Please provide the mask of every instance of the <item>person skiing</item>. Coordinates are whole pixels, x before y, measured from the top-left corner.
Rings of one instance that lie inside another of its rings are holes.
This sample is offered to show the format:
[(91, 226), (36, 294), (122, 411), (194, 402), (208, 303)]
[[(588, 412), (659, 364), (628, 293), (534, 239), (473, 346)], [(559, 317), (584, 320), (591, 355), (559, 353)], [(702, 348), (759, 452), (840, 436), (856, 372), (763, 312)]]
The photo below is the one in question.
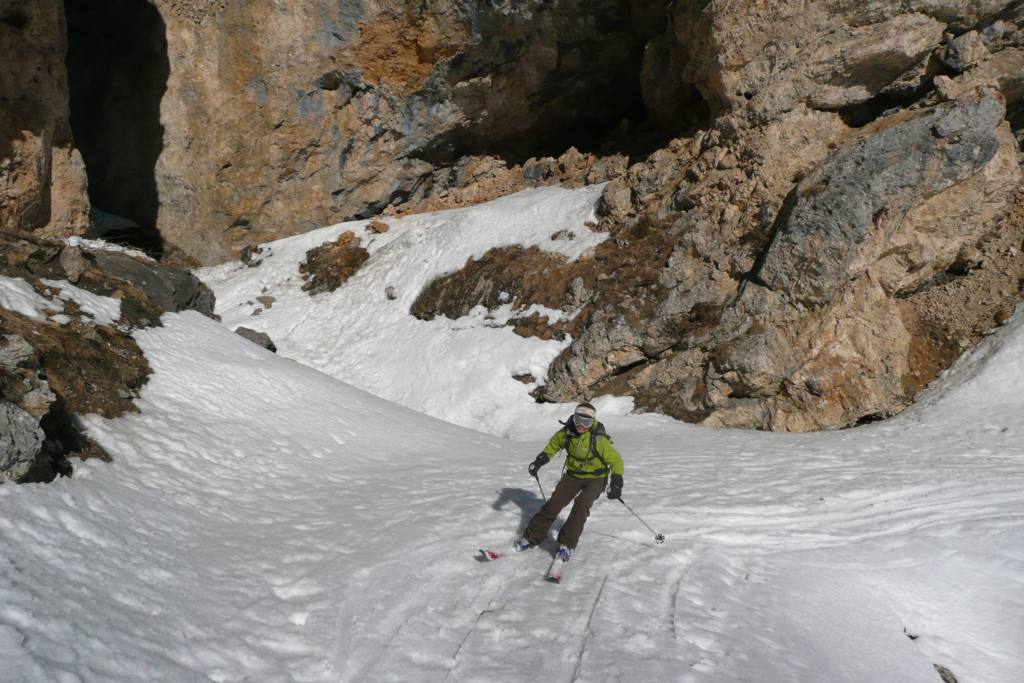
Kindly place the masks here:
[(566, 464), (564, 473), (550, 497), (532, 519), (521, 537), (515, 541), (516, 552), (526, 550), (540, 543), (546, 536), (550, 527), (562, 510), (572, 501), (573, 506), (567, 519), (558, 534), (557, 541), (559, 545), (556, 555), (561, 561), (568, 561), (578, 542), (592, 505), (604, 490), (610, 476), (609, 499), (620, 499), (622, 490), (624, 469), (622, 457), (614, 447), (602, 424), (596, 420), (596, 408), (586, 401), (577, 406), (571, 419), (565, 423), (565, 427), (553, 435), (544, 449), (528, 467), (530, 475), (536, 477), (539, 470), (560, 450), (566, 450)]

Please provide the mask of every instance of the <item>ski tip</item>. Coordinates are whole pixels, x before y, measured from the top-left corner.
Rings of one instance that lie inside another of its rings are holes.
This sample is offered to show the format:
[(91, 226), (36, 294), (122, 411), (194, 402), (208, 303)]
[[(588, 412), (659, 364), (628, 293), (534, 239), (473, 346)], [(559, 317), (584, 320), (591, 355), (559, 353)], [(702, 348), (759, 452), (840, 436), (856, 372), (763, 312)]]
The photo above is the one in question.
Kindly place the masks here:
[(550, 582), (551, 583), (560, 584), (561, 579), (559, 576), (549, 575), (546, 577), (546, 581)]
[(488, 549), (480, 548), (479, 551), (480, 554), (485, 561), (491, 561), (499, 559), (505, 556), (504, 554), (489, 550)]

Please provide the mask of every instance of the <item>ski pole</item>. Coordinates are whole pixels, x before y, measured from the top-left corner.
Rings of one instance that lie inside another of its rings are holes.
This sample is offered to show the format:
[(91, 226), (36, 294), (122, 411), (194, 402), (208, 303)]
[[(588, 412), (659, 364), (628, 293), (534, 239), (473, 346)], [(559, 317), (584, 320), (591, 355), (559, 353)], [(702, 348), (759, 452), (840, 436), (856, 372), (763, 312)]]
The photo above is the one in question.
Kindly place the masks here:
[(535, 473), (534, 477), (537, 483), (541, 493), (541, 498), (546, 501), (546, 496), (544, 493), (544, 491), (538, 476)]
[(658, 533), (652, 528), (620, 497), (618, 500), (650, 531), (655, 534), (654, 539), (657, 544), (664, 543), (665, 537), (663, 534)]

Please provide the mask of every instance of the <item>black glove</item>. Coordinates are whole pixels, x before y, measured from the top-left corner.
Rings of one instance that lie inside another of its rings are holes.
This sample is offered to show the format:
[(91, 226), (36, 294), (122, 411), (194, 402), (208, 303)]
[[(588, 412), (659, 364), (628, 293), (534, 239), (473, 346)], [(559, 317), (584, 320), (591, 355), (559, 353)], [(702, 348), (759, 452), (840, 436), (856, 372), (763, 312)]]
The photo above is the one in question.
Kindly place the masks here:
[(539, 469), (550, 461), (550, 458), (544, 453), (540, 453), (528, 467), (529, 474), (534, 477), (537, 477)]
[(621, 499), (621, 495), (623, 484), (623, 479), (621, 475), (616, 474), (612, 474), (610, 478), (611, 482), (607, 496), (610, 499)]

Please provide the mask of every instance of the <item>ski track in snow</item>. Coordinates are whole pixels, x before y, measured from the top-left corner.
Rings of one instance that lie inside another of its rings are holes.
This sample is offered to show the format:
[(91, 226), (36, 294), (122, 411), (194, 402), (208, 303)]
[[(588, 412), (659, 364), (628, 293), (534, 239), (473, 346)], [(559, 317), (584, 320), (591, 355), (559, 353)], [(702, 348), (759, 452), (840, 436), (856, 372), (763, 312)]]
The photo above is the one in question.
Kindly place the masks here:
[[(503, 383), (521, 353), (538, 363), (551, 354), (530, 341), (502, 337), (502, 366), (480, 387), (482, 354), (417, 365), (423, 320), (398, 329), (414, 335), (396, 346), (395, 384), (369, 364), (354, 369), (373, 387), (451, 420), (532, 440), (513, 441), (455, 426), (373, 396), (290, 359), (268, 353), (195, 313), (164, 316), (164, 326), (136, 334), (154, 372), (137, 402), (140, 412), (110, 421), (88, 415), (85, 425), (115, 462), (77, 464), (75, 477), (48, 485), (0, 486), (0, 677), (5, 681), (513, 681), (847, 682), (937, 683), (933, 662), (949, 667), (962, 683), (1013, 683), (1024, 680), (1024, 664), (1016, 651), (1024, 640), (1024, 320), (1019, 316), (961, 362), (914, 408), (887, 422), (832, 433), (796, 435), (704, 430), (652, 415), (617, 415), (598, 406), (626, 462), (624, 499), (667, 540), (661, 545), (621, 504), (600, 499), (560, 586), (543, 581), (554, 550), (554, 531), (542, 547), (493, 562), (477, 562), (476, 547), (505, 548), (543, 501), (525, 469), (565, 408), (520, 403), (522, 386)], [(333, 321), (327, 298), (300, 321), (287, 312), (289, 289), (272, 309), (289, 331), (284, 341), (337, 376), (354, 355), (336, 355), (323, 335), (371, 310), (362, 301)], [(385, 248), (403, 240), (425, 242), (415, 221), (382, 237), (371, 251), (403, 264), (414, 258)], [(431, 348), (465, 349), (500, 337), (471, 335), (469, 347), (452, 343), (455, 328), (438, 321)], [(335, 228), (276, 249), (293, 266), (305, 250), (341, 231)], [(388, 278), (367, 272), (366, 292), (376, 292)], [(561, 462), (540, 471), (549, 493)], [(458, 396), (484, 406), (444, 405)], [(402, 291), (403, 307), (415, 297), (414, 287)], [(236, 291), (238, 307), (255, 293)], [(436, 396), (416, 385), (434, 381)]]

